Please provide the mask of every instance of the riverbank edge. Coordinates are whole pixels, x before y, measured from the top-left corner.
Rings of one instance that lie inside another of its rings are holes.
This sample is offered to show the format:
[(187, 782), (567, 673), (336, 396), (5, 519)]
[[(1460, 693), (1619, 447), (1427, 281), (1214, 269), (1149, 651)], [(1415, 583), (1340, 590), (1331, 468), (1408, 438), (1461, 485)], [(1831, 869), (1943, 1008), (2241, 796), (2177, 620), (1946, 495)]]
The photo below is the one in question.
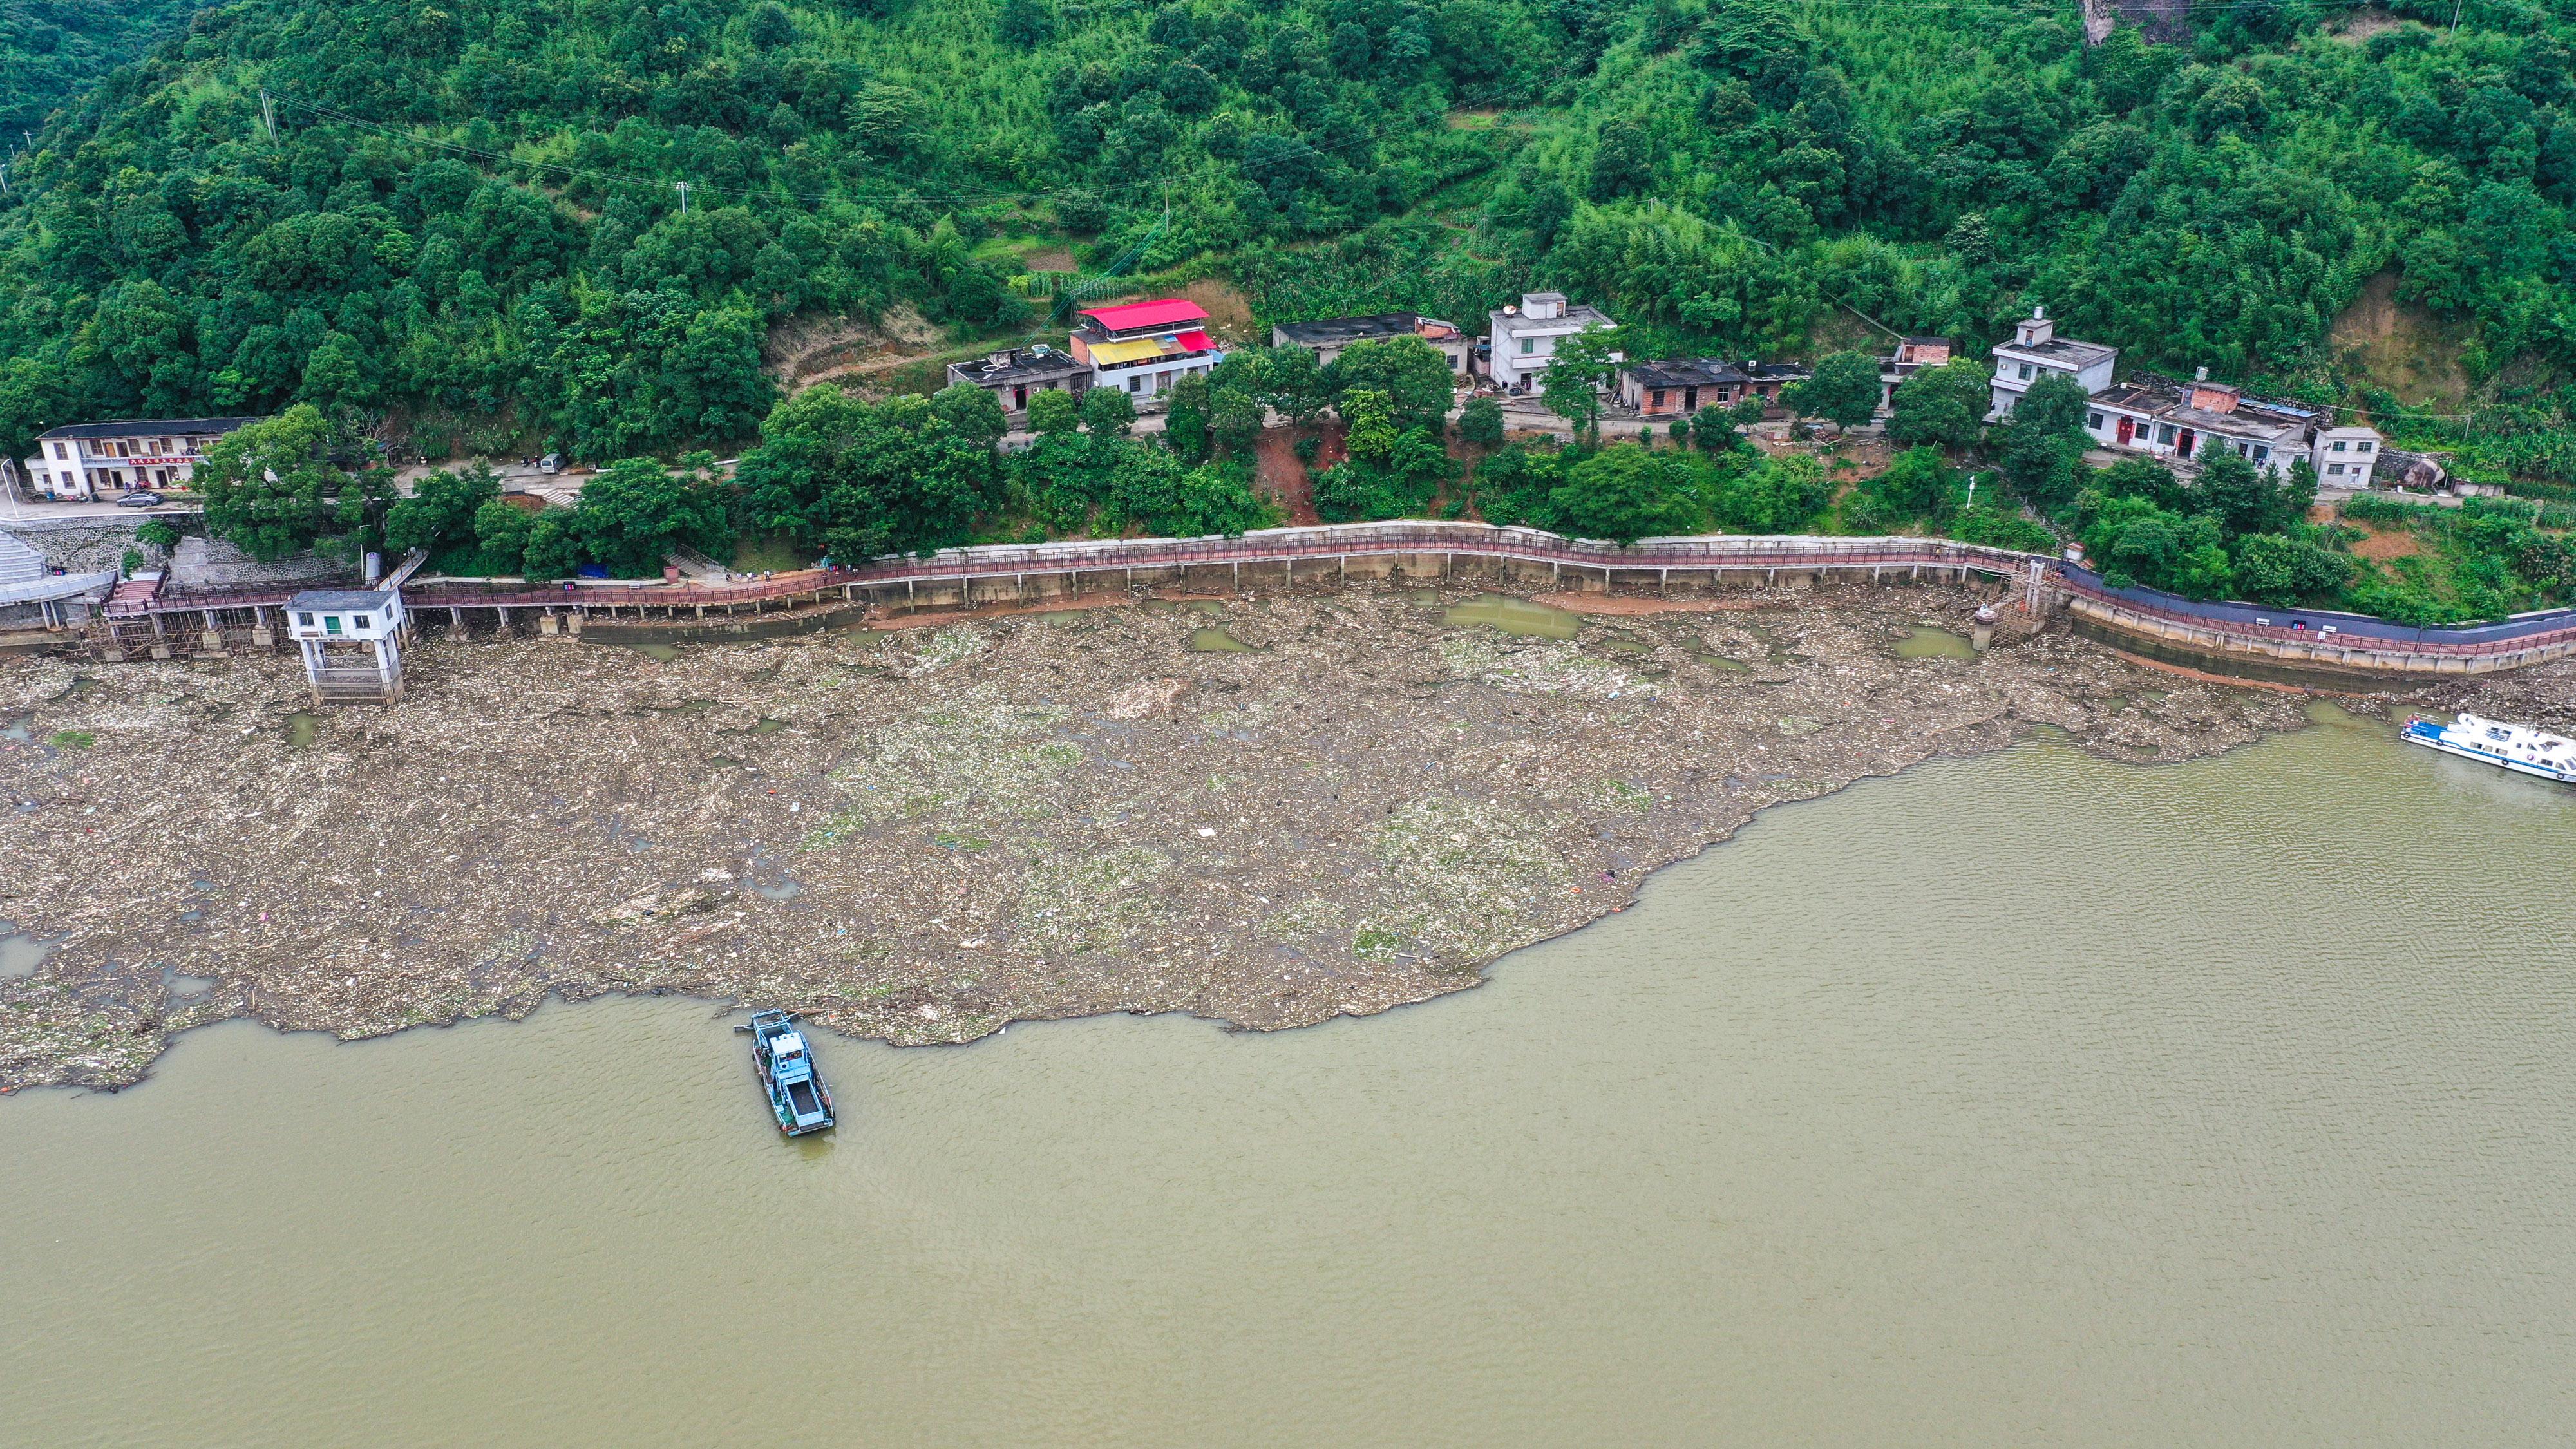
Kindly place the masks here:
[[(1188, 1009), (1081, 1008), (1016, 1015), (969, 1039), (907, 1042), (887, 1033), (850, 1032), (804, 1014), (806, 1019), (849, 1041), (871, 1041), (902, 1049), (972, 1046), (1002, 1034), (1012, 1025), (1123, 1015), (1153, 1017), (1177, 1015), (1234, 1032), (1266, 1034), (1302, 1030), (1347, 1018), (1367, 1019), (1489, 984), (1493, 968), (1528, 949), (1563, 939), (1631, 908), (1643, 887), (1664, 872), (1734, 840), (1748, 824), (1777, 809), (1828, 798), (1867, 780), (1899, 778), (1935, 761), (1975, 759), (2030, 745), (2052, 732), (2074, 739), (2063, 727), (2019, 718), (1998, 738), (1972, 746), (1933, 749), (1892, 770), (1859, 771), (1830, 781), (1815, 793), (1776, 798), (1755, 807), (1723, 831), (1647, 863), (1618, 890), (1616, 903), (1588, 910), (1577, 920), (1448, 973), (1449, 983), (1365, 1010), (1337, 1012), (1319, 1019), (1267, 1027)], [(131, 1077), (0, 1084), (0, 1098), (46, 1089), (118, 1093), (146, 1084), (159, 1060), (182, 1034), (232, 1021), (252, 1021), (279, 1035), (319, 1033), (349, 1046), (425, 1029), (442, 1029), (478, 1021), (522, 1022), (551, 1000), (575, 1006), (602, 999), (674, 996), (709, 1007), (716, 1018), (775, 1005), (739, 996), (706, 995), (668, 987), (631, 989), (561, 982), (532, 997), (491, 1012), (460, 1014), (376, 1030), (281, 1024), (263, 1015), (252, 1000), (213, 998), (173, 1013), (154, 1024), (161, 1040)], [(2214, 758), (2313, 727), (2312, 716), (2186, 756), (2148, 761), (2112, 758), (2114, 763), (2141, 769)], [(1600, 610), (1603, 615), (1730, 610), (1751, 606), (1729, 603), (1640, 601), (1651, 607)], [(2202, 681), (2226, 688), (2254, 688), (2307, 695), (2315, 692), (2203, 675)], [(2368, 702), (2393, 703), (2398, 695), (2346, 696), (2356, 713), (2375, 715)], [(1012, 608), (994, 616), (1038, 611)], [(2154, 669), (2156, 661), (2126, 661)]]

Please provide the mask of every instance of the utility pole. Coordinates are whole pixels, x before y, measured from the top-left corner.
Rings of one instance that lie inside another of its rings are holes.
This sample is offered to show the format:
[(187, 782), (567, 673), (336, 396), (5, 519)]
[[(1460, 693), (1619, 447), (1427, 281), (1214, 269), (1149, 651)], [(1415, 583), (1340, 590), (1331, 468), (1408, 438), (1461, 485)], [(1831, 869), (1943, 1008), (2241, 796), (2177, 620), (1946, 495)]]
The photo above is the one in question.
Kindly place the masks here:
[(680, 214), (686, 216), (688, 209), (688, 199), (691, 188), (691, 183), (684, 181), (674, 183), (679, 196)]

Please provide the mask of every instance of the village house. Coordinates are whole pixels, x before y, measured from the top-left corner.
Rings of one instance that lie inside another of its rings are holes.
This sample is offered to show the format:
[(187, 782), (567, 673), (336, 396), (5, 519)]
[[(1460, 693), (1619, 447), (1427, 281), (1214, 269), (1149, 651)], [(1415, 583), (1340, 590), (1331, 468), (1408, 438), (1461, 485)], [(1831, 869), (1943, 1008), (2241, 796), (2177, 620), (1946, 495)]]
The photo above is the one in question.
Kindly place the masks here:
[(2236, 386), (2208, 381), (2204, 368), (2191, 383), (2182, 383), (2149, 374), (2136, 375), (2092, 397), (2085, 418), (2086, 433), (2100, 446), (2189, 463), (2203, 461), (2216, 449), (2231, 451), (2262, 469), (2285, 469), (2302, 456), (2315, 467), (2321, 488), (2368, 489), (2383, 444), (2380, 434), (2365, 425), (2334, 426), (2322, 411), (2280, 400), (2246, 398)]
[(1634, 363), (1620, 370), (1616, 397), (1621, 407), (1648, 418), (1692, 416), (1704, 407), (1731, 407), (1747, 390), (1751, 379), (1736, 364), (1718, 359), (1691, 359)]
[(1746, 391), (1776, 406), (1787, 387), (1806, 381), (1813, 376), (1813, 369), (1808, 365), (1791, 362), (1762, 362), (1749, 360), (1742, 366), (1747, 378)]
[(1405, 336), (1419, 337), (1447, 357), (1451, 372), (1462, 376), (1470, 373), (1475, 341), (1451, 322), (1410, 313), (1385, 313), (1274, 325), (1271, 342), (1273, 347), (1298, 346), (1314, 353), (1319, 367), (1330, 365), (1351, 343)]
[(1520, 304), (1489, 312), (1489, 369), (1492, 379), (1507, 392), (1526, 393), (1550, 363), (1560, 340), (1597, 328), (1616, 327), (1615, 320), (1592, 305), (1569, 304), (1563, 293), (1546, 292), (1524, 294)]
[(1900, 340), (1892, 355), (1878, 359), (1882, 391), (1878, 410), (1883, 413), (1891, 410), (1894, 390), (1906, 377), (1923, 368), (1945, 365), (1952, 358), (1952, 342), (1947, 337), (1907, 337)]
[(40, 496), (56, 500), (95, 499), (102, 489), (126, 491), (187, 486), (206, 448), (225, 435), (260, 419), (256, 416), (135, 420), (78, 424), (53, 429), (37, 436), (35, 454), (22, 465), (31, 488)]
[(949, 383), (970, 385), (992, 392), (1015, 420), (1024, 415), (1034, 393), (1059, 389), (1078, 396), (1091, 386), (1095, 370), (1069, 352), (1040, 343), (1024, 348), (993, 351), (980, 361), (950, 363), (947, 369)]
[(1993, 419), (2006, 418), (2036, 380), (2052, 372), (2075, 378), (2089, 394), (2083, 428), (2094, 443), (2110, 450), (2140, 453), (2189, 465), (2203, 461), (2217, 450), (2231, 451), (2259, 468), (2284, 470), (2302, 456), (2315, 465), (2321, 488), (2354, 489), (2369, 488), (2384, 440), (2368, 426), (2335, 426), (2323, 410), (2276, 399), (2247, 398), (2236, 385), (2209, 381), (2205, 367), (2188, 384), (2144, 372), (2113, 383), (2119, 350), (2110, 346), (2055, 337), (2055, 323), (2036, 307), (2031, 318), (2018, 323), (2014, 340), (1994, 346)]
[(1161, 299), (1085, 310), (1077, 314), (1079, 322), (1068, 341), (1074, 357), (1090, 369), (1092, 387), (1114, 387), (1141, 401), (1169, 391), (1181, 378), (1211, 372), (1221, 354), (1207, 330), (1208, 314), (1195, 304), (1179, 299)]
[(2032, 317), (2017, 324), (2014, 340), (1995, 345), (1990, 420), (2008, 416), (2034, 382), (2051, 373), (2073, 377), (2090, 394), (2098, 394), (2110, 386), (2118, 354), (2116, 348), (2056, 337), (2054, 320), (2046, 318), (2043, 308), (2034, 308)]
[[(2352, 425), (2324, 429), (2317, 434), (2310, 454), (2322, 488), (2365, 490), (2375, 486), (2376, 469), (2387, 452), (2381, 435), (2368, 426)], [(2439, 466), (2419, 458), (2409, 458), (2409, 473), (2419, 463), (2430, 468), (2430, 477), (2436, 484), (2445, 476)]]
[(2094, 395), (2086, 414), (2086, 431), (2098, 444), (2186, 461), (2205, 458), (2213, 447), (2232, 451), (2261, 467), (2283, 467), (2305, 450), (2319, 414), (2293, 405), (2243, 397), (2239, 387), (2207, 381), (2206, 370), (2186, 385), (2150, 375), (2138, 375)]
[(1680, 359), (1628, 364), (1619, 371), (1615, 397), (1620, 407), (1647, 418), (1689, 416), (1706, 407), (1730, 407), (1746, 396), (1757, 396), (1776, 405), (1784, 388), (1812, 376), (1812, 369), (1800, 363), (1747, 361), (1739, 363), (1721, 359)]

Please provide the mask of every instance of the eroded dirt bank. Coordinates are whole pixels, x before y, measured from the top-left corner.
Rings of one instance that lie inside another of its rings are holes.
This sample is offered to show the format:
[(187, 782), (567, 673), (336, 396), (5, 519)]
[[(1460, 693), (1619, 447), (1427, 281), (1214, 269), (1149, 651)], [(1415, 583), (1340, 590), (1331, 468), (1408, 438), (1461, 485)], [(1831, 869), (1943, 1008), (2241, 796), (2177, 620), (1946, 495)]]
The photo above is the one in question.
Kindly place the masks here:
[(1326, 596), (1126, 606), (648, 653), (563, 639), (421, 644), (402, 705), (308, 716), (290, 655), (183, 665), (0, 662), (1, 920), (62, 943), (28, 974), (0, 979), (0, 1086), (134, 1082), (177, 1029), (235, 1015), (355, 1038), (614, 991), (665, 990), (801, 1009), (837, 1031), (907, 1043), (964, 1042), (1018, 1019), (1179, 1010), (1263, 1030), (1376, 1011), (1476, 984), (1482, 963), (1622, 906), (1647, 872), (1725, 838), (1758, 809), (2054, 724), (2097, 753), (2144, 762), (2206, 754), (2303, 721), (2299, 698), (2161, 674), (2062, 635), (2003, 640), (1984, 658), (1918, 657), (1966, 629), (1973, 598), (1929, 588), (1748, 598), (1720, 610), (1588, 616), (1572, 638), (1516, 637), (1443, 617), (1469, 594), (1356, 590)]

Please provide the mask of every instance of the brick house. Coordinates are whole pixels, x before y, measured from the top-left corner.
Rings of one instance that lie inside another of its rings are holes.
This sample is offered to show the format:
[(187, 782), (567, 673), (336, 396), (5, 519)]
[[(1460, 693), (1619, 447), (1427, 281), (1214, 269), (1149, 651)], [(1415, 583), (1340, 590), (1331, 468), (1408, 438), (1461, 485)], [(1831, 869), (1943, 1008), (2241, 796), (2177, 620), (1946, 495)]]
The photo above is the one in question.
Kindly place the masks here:
[(241, 417), (150, 419), (79, 424), (52, 429), (37, 437), (35, 453), (21, 465), (29, 486), (40, 496), (57, 500), (95, 499), (101, 490), (126, 491), (186, 487), (205, 449), (226, 434), (263, 418)]
[(1878, 411), (1891, 411), (1894, 390), (1909, 375), (1924, 368), (1944, 365), (1952, 359), (1952, 341), (1945, 337), (1908, 337), (1900, 340), (1892, 355), (1878, 359), (1882, 390)]
[(1649, 418), (1691, 416), (1704, 407), (1729, 407), (1745, 394), (1752, 380), (1736, 364), (1716, 358), (1634, 363), (1620, 370), (1616, 397), (1622, 407)]

